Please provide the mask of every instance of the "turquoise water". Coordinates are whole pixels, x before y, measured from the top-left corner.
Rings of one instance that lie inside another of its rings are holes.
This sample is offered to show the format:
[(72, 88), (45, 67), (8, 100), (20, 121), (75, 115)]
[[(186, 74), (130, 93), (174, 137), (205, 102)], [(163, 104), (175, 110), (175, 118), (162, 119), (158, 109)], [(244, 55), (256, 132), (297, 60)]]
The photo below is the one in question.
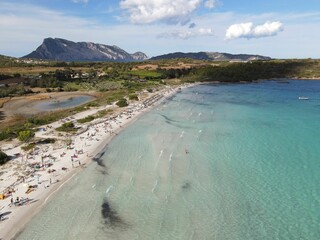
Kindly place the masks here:
[[(61, 190), (30, 223), (17, 239), (191, 239), (243, 240), (276, 239), (303, 239), (316, 240), (320, 239), (320, 151), (319, 143), (320, 129), (320, 81), (290, 81), (286, 84), (273, 81), (267, 81), (255, 84), (203, 85), (184, 90), (146, 114), (116, 137), (106, 148), (99, 160), (100, 164), (94, 163), (66, 184)], [(298, 100), (299, 95), (310, 97), (308, 101)]]
[(81, 105), (94, 99), (94, 97), (86, 95), (82, 96), (77, 96), (71, 97), (67, 99), (58, 101), (53, 99), (47, 100), (42, 101), (33, 107), (42, 111), (50, 111), (60, 109), (75, 107)]

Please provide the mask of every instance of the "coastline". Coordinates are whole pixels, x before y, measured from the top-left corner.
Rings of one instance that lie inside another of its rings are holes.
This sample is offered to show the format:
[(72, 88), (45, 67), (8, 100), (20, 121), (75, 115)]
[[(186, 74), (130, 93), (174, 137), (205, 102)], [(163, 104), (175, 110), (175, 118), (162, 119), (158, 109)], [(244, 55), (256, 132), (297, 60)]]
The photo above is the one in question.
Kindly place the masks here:
[[(0, 222), (0, 230), (1, 234), (0, 239), (13, 239), (21, 233), (30, 220), (46, 205), (47, 201), (55, 196), (64, 185), (87, 166), (93, 162), (95, 157), (99, 155), (107, 145), (118, 133), (134, 122), (145, 113), (149, 111), (161, 101), (177, 93), (179, 88), (194, 86), (196, 84), (190, 84), (177, 87), (168, 89), (168, 88), (150, 95), (149, 99), (158, 94), (163, 96), (156, 100), (146, 107), (140, 102), (136, 104), (120, 109), (116, 116), (111, 118), (105, 118), (96, 119), (93, 123), (87, 124), (83, 132), (77, 135), (69, 136), (72, 140), (75, 149), (82, 146), (82, 154), (79, 153), (75, 161), (79, 161), (79, 165), (73, 168), (74, 162), (69, 160), (70, 156), (72, 160), (73, 148), (71, 151), (60, 148), (55, 149), (53, 147), (45, 152), (46, 155), (59, 156), (64, 155), (63, 159), (55, 160), (52, 166), (45, 169), (40, 178), (43, 179), (36, 190), (27, 195), (30, 200), (26, 205), (18, 206), (10, 206), (10, 197), (0, 201), (0, 209), (3, 216), (5, 212), (5, 219)], [(36, 178), (26, 180), (15, 185), (14, 197), (23, 195), (24, 197), (26, 181), (29, 184), (36, 182)], [(73, 119), (79, 119), (91, 114), (89, 110), (72, 116)], [(50, 132), (55, 133), (55, 130), (44, 133), (37, 133), (37, 137), (48, 138)], [(8, 148), (6, 152), (10, 155), (19, 150), (20, 146), (13, 148)], [(55, 128), (60, 125), (62, 120), (51, 124), (51, 128)], [(51, 169), (55, 171), (56, 175), (47, 172)], [(0, 182), (1, 190), (3, 191), (3, 186), (5, 181)], [(39, 154), (32, 160), (37, 161), (41, 154)], [(24, 162), (23, 154), (19, 161)], [(29, 161), (26, 155), (25, 164)], [(8, 171), (14, 171), (12, 166)], [(108, 107), (101, 107), (107, 110)], [(95, 109), (96, 112), (102, 109)], [(11, 161), (18, 161), (19, 158)], [(64, 168), (68, 170), (59, 170)], [(89, 135), (94, 137), (88, 138)], [(50, 186), (48, 183), (50, 180)]]

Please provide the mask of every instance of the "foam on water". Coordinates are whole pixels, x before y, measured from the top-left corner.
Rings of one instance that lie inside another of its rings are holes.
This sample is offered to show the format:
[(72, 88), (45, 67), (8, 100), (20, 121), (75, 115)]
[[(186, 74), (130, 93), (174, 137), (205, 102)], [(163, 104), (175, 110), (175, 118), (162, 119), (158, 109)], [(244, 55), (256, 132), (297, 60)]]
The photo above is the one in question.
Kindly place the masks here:
[[(31, 221), (18, 239), (149, 239), (213, 239), (222, 240), (231, 239), (248, 240), (282, 239), (287, 240), (303, 239), (316, 240), (320, 239), (320, 193), (319, 189), (320, 175), (319, 149), (320, 124), (320, 81), (289, 81), (289, 84), (279, 84), (275, 80), (256, 84), (210, 85), (198, 86), (184, 90), (162, 106), (149, 112), (118, 135), (108, 146), (103, 155), (99, 158), (99, 162), (108, 169), (108, 174), (101, 174), (101, 165), (92, 164), (82, 172), (65, 184), (55, 197), (49, 201), (45, 208)], [(310, 101), (299, 101), (298, 96), (308, 96)]]
[(108, 187), (106, 191), (106, 195), (108, 195), (113, 188), (113, 185), (112, 185)]

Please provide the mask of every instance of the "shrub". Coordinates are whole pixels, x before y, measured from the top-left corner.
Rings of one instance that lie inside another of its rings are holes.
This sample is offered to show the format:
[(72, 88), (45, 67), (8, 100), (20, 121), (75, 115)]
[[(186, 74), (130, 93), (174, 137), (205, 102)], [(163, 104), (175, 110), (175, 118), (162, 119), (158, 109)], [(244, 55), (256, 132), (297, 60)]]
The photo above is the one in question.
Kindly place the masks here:
[(28, 123), (35, 125), (43, 125), (48, 123), (47, 119), (39, 117), (31, 117), (27, 119)]
[(6, 155), (8, 154), (6, 154), (0, 150), (0, 165), (1, 165), (5, 163), (9, 160), (9, 157)]
[(107, 109), (109, 110), (102, 110), (97, 112), (96, 117), (100, 118), (112, 113), (114, 111), (111, 109)]
[(92, 102), (88, 103), (85, 105), (88, 107), (97, 107), (100, 105), (95, 101)]
[(95, 118), (93, 115), (90, 115), (86, 117), (81, 119), (77, 120), (78, 123), (84, 123), (93, 121)]
[(19, 141), (26, 142), (30, 141), (34, 136), (35, 134), (33, 131), (29, 130), (23, 130), (25, 131), (20, 131), (18, 137)]
[(22, 146), (21, 149), (25, 151), (28, 151), (32, 149), (37, 145), (33, 142), (34, 143), (31, 143), (25, 146)]
[(130, 100), (139, 100), (138, 97), (138, 95), (136, 94), (130, 94), (129, 97)]
[(120, 107), (124, 107), (128, 106), (128, 103), (126, 99), (123, 98), (119, 100), (116, 104), (116, 105)]
[(67, 122), (65, 123), (59, 127), (55, 129), (58, 131), (69, 132), (75, 132), (76, 130), (75, 125), (74, 127), (74, 123), (70, 122)]
[(0, 131), (0, 141), (7, 139), (11, 136), (10, 135), (8, 131), (2, 130), (4, 131)]
[(56, 139), (52, 138), (47, 138), (45, 139), (38, 142), (38, 143), (42, 144), (46, 144), (55, 143), (56, 141)]

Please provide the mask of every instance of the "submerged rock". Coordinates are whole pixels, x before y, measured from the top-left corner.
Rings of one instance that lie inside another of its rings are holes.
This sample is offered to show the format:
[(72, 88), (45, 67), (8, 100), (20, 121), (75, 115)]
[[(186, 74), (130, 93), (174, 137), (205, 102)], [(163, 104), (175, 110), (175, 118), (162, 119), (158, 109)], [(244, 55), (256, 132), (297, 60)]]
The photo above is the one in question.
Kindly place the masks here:
[(101, 206), (101, 212), (103, 220), (105, 225), (113, 227), (122, 227), (126, 226), (125, 222), (121, 219), (116, 210), (112, 209), (108, 201), (106, 200), (105, 199), (103, 203)]

